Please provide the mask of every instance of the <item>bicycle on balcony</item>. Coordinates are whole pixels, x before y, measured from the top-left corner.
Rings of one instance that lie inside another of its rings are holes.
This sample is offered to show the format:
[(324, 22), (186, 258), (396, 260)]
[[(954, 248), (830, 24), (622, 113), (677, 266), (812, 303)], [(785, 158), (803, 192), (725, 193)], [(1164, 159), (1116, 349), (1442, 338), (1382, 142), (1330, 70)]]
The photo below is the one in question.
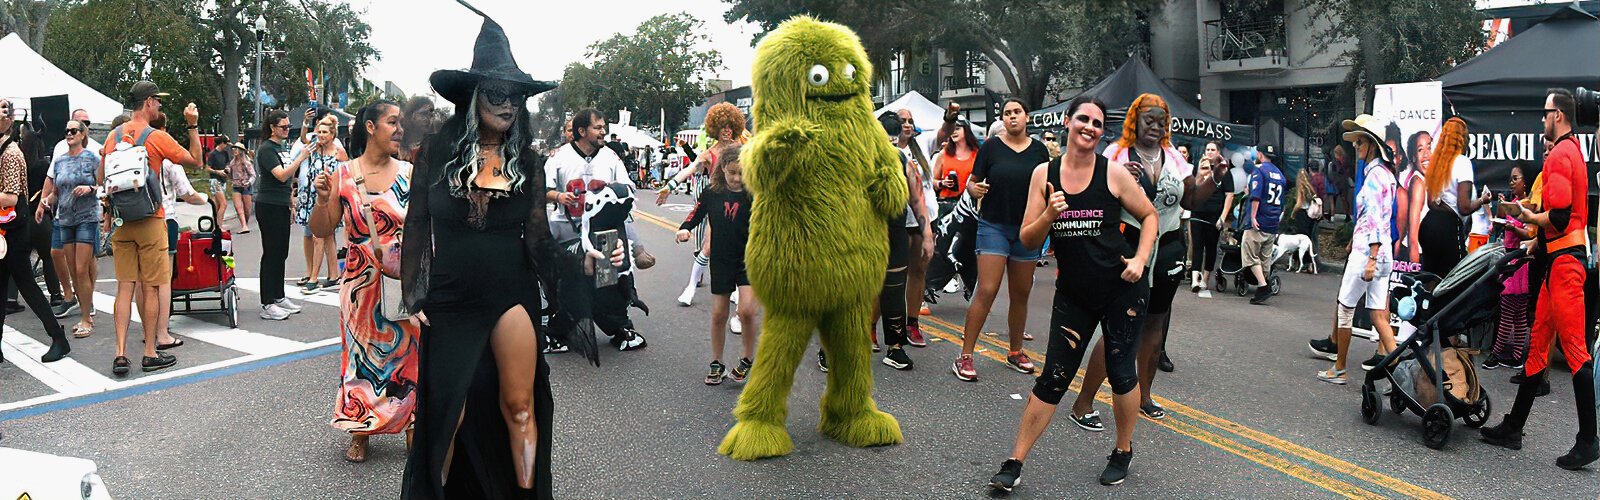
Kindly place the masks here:
[(1211, 61), (1222, 61), (1254, 58), (1268, 55), (1267, 38), (1258, 31), (1241, 29), (1236, 31), (1235, 27), (1223, 26), (1220, 34), (1212, 39), (1210, 46)]

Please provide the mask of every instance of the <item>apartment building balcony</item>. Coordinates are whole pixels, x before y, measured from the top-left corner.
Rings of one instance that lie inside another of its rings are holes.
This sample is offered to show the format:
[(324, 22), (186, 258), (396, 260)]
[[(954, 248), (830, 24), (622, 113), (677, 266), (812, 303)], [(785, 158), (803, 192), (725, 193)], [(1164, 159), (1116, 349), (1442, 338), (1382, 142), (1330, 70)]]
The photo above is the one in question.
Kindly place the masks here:
[(983, 75), (946, 75), (945, 84), (938, 97), (942, 99), (957, 99), (975, 96), (985, 96), (986, 80)]
[(1220, 20), (1206, 21), (1205, 26), (1206, 69), (1212, 73), (1228, 73), (1286, 69), (1290, 67), (1285, 19), (1280, 15), (1271, 19), (1262, 21), (1230, 22)]

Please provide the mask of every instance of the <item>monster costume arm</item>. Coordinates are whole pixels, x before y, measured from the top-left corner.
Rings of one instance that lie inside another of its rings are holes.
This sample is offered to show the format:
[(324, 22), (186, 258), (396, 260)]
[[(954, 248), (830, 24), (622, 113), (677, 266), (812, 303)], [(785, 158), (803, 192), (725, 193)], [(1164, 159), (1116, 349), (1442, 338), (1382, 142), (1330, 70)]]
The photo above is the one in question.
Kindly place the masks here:
[(744, 162), (746, 179), (754, 194), (779, 192), (797, 175), (793, 168), (783, 168), (798, 163), (797, 155), (806, 150), (823, 130), (819, 125), (801, 118), (775, 120), (764, 128), (764, 132), (754, 136), (748, 146), (748, 159)]

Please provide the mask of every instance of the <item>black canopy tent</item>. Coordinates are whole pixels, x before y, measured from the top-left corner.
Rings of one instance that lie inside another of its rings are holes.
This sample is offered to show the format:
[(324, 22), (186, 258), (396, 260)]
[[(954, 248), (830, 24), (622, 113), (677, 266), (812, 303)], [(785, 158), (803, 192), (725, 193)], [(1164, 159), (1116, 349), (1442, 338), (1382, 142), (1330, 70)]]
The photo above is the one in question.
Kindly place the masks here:
[[(1166, 85), (1144, 62), (1136, 58), (1131, 58), (1111, 74), (1079, 95), (1094, 95), (1113, 108), (1107, 111), (1106, 140), (1115, 140), (1120, 134), (1127, 108), (1137, 96), (1146, 93), (1158, 94), (1167, 102), (1173, 116), (1172, 135), (1203, 141), (1217, 140), (1226, 143), (1254, 146), (1256, 141), (1255, 126), (1229, 123), (1206, 113)], [(1068, 100), (1030, 113), (1029, 131), (1061, 130), (1065, 122)]]
[[(1469, 134), (1467, 156), (1473, 160), (1476, 178), (1491, 187), (1506, 187), (1511, 166), (1523, 161), (1537, 168), (1543, 161), (1542, 112), (1547, 90), (1551, 88), (1575, 89), (1580, 86), (1592, 89), (1600, 87), (1600, 61), (1594, 49), (1600, 46), (1600, 20), (1577, 6), (1568, 6), (1541, 22), (1439, 76), (1443, 88), (1446, 116), (1459, 116), (1467, 123)], [(1578, 132), (1591, 172), (1600, 167), (1600, 152), (1593, 148), (1594, 126), (1580, 126)]]

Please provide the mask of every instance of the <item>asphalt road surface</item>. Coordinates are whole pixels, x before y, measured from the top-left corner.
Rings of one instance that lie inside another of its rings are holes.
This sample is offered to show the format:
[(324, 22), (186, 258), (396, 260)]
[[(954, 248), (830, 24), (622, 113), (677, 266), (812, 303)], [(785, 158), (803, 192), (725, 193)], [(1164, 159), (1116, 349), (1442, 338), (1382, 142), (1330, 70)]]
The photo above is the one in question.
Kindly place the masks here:
[[(1131, 478), (1109, 489), (1095, 481), (1113, 444), (1113, 433), (1087, 433), (1064, 421), (1055, 422), (1034, 450), (1015, 498), (1143, 497), (1226, 498), (1412, 497), (1419, 498), (1590, 498), (1600, 489), (1600, 472), (1559, 470), (1553, 460), (1569, 448), (1576, 429), (1571, 380), (1558, 368), (1552, 394), (1537, 401), (1522, 452), (1484, 445), (1460, 421), (1442, 451), (1422, 445), (1420, 417), (1383, 412), (1376, 427), (1361, 422), (1359, 384), (1334, 387), (1313, 377), (1329, 363), (1309, 358), (1306, 339), (1327, 335), (1338, 276), (1285, 275), (1282, 295), (1263, 308), (1231, 295), (1205, 299), (1179, 292), (1168, 347), (1178, 371), (1158, 376), (1155, 391), (1169, 418), (1138, 422)], [(675, 305), (690, 263), (689, 248), (673, 244), (670, 230), (688, 209), (679, 196), (665, 207), (645, 206), (635, 224), (661, 263), (641, 275), (640, 292), (654, 314), (633, 316), (651, 346), (632, 353), (604, 352), (598, 369), (569, 354), (550, 357), (555, 398), (555, 494), (564, 498), (971, 498), (989, 496), (985, 484), (1008, 454), (1032, 379), (1003, 366), (1005, 300), (993, 310), (979, 356), (980, 382), (960, 382), (950, 374), (966, 304), (959, 296), (946, 296), (923, 322), (933, 342), (910, 352), (917, 367), (902, 373), (876, 363), (876, 403), (899, 419), (907, 442), (897, 446), (856, 450), (823, 438), (815, 431), (825, 375), (811, 362), (801, 364), (790, 401), (789, 428), (796, 450), (786, 457), (745, 464), (715, 454), (742, 385), (707, 386), (709, 293), (701, 288), (692, 307)], [(102, 260), (95, 335), (75, 342), (70, 360), (43, 366), (35, 360), (49, 342), (30, 311), (7, 318), (0, 380), (0, 446), (94, 460), (111, 491), (120, 498), (392, 498), (398, 496), (405, 449), (400, 436), (374, 438), (369, 462), (351, 465), (342, 459), (347, 437), (327, 426), (338, 376), (336, 294), (324, 293), (302, 301), (307, 311), (281, 323), (258, 319), (259, 231), (235, 239), (241, 279), (238, 330), (217, 314), (174, 317), (174, 330), (187, 344), (172, 351), (180, 360), (172, 370), (117, 379), (110, 374), (112, 353), (110, 260)], [(1054, 265), (1039, 269), (1029, 308), (1029, 330), (1045, 330)], [(1499, 420), (1514, 392), (1505, 369), (1481, 372)], [(300, 240), (295, 236), (289, 266), (291, 278), (305, 272)], [(1042, 336), (1027, 346), (1040, 364), (1045, 345)], [(1365, 360), (1373, 344), (1358, 340), (1354, 357)], [(1112, 424), (1105, 393), (1097, 406)], [(23, 480), (0, 470), (0, 483)], [(140, 349), (136, 324), (129, 352)]]

